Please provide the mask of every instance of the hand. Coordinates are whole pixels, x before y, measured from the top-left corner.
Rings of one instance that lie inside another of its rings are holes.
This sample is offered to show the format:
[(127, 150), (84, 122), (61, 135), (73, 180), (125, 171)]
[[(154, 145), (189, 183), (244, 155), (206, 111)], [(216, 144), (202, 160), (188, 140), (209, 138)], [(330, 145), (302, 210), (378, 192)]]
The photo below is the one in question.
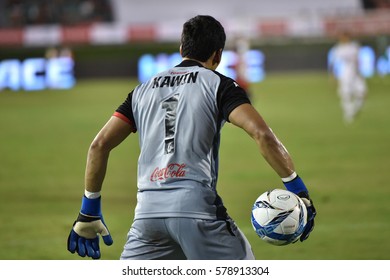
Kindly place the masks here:
[(100, 201), (100, 197), (95, 199), (89, 199), (84, 196), (83, 198), (81, 210), (77, 219), (74, 223), (68, 238), (67, 245), (68, 250), (72, 253), (78, 252), (76, 253), (82, 257), (88, 256), (94, 259), (99, 259), (101, 256), (99, 245), (99, 238), (98, 233), (102, 236), (104, 243), (109, 246), (113, 244), (113, 241), (106, 225), (105, 225), (101, 211)]
[(307, 209), (307, 222), (303, 232), (300, 238), (301, 242), (305, 241), (309, 236), (314, 227), (314, 219), (317, 213), (312, 201), (309, 196), (308, 191), (305, 185), (300, 177), (294, 172), (292, 175), (286, 178), (282, 178), (282, 180), (287, 190), (288, 190), (296, 194), (301, 198), (305, 205)]
[(303, 232), (300, 238), (301, 242), (305, 241), (309, 236), (314, 227), (314, 219), (317, 213), (312, 201), (309, 197), (308, 193), (306, 192), (302, 192), (297, 195), (301, 198), (305, 205), (307, 209), (307, 223)]

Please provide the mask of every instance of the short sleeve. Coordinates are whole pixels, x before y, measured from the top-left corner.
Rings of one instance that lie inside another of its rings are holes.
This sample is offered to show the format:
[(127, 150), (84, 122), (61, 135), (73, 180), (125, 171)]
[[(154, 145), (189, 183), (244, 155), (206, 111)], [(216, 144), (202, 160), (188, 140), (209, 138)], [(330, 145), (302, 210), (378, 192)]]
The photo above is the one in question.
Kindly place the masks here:
[(125, 121), (131, 125), (132, 127), (132, 132), (136, 132), (137, 130), (134, 119), (134, 117), (132, 109), (132, 101), (133, 91), (131, 91), (128, 95), (125, 101), (118, 107), (113, 115)]

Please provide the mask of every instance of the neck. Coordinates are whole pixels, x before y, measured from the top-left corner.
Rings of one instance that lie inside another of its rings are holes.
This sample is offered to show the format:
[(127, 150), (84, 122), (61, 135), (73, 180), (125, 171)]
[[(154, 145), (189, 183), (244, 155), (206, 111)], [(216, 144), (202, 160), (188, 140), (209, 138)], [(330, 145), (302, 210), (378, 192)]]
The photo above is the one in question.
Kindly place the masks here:
[(204, 67), (208, 69), (215, 70), (217, 68), (218, 64), (213, 64), (213, 59), (211, 58), (204, 62), (191, 58), (185, 57), (184, 56), (183, 61), (186, 60), (191, 60), (195, 61), (199, 63)]
[(184, 56), (183, 61), (188, 60), (190, 60), (195, 61), (199, 63), (203, 66), (206, 67), (206, 62), (204, 62), (191, 58), (185, 57)]

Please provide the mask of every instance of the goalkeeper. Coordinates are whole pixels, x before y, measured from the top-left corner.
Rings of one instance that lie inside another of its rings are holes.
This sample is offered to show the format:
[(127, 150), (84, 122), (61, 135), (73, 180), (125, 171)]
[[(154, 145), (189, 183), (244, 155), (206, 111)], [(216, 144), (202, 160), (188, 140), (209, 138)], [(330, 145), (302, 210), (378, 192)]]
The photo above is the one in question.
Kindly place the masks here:
[(99, 234), (107, 246), (114, 243), (103, 217), (101, 192), (110, 152), (132, 133), (138, 132), (140, 148), (137, 183), (137, 203), (132, 224), (120, 259), (243, 259), (250, 260), (255, 258), (246, 238), (229, 215), (217, 190), (218, 168), (218, 155), (221, 129), (226, 121), (243, 129), (254, 139), (263, 157), (282, 179), (286, 188), (303, 197), (308, 209), (308, 222), (300, 241), (307, 239), (314, 226), (315, 210), (305, 185), (296, 173), (291, 157), (285, 148), (252, 105), (245, 91), (233, 80), (215, 71), (221, 61), (226, 38), (223, 26), (211, 16), (195, 16), (183, 25), (180, 50), (183, 59), (180, 64), (159, 74), (133, 89), (94, 139), (89, 149), (85, 175), (85, 194), (82, 199), (81, 209), (69, 235), (67, 246), (70, 252), (96, 259), (100, 258)]

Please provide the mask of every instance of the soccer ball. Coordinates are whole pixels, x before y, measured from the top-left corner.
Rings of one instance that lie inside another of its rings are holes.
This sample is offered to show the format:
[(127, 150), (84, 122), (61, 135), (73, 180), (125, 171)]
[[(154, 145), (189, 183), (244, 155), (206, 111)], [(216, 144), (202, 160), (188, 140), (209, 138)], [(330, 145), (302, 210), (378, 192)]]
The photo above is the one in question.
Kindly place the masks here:
[(285, 245), (296, 242), (303, 232), (307, 222), (307, 209), (301, 198), (289, 191), (280, 189), (275, 189), (261, 194), (256, 200), (253, 206), (251, 218), (252, 225), (258, 236), (265, 241), (274, 245)]

